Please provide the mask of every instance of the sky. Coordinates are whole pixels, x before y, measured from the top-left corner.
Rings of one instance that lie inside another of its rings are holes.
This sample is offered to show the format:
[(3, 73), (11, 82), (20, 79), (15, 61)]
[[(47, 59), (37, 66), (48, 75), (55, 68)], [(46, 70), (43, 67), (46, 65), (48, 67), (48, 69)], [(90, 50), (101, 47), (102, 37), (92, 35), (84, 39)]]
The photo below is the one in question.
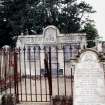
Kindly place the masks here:
[(103, 37), (104, 42), (105, 40), (105, 0), (83, 0), (90, 4), (93, 8), (93, 9), (97, 11), (96, 12), (93, 16), (92, 14), (92, 19), (96, 20), (95, 21), (95, 24), (97, 29), (100, 36)]

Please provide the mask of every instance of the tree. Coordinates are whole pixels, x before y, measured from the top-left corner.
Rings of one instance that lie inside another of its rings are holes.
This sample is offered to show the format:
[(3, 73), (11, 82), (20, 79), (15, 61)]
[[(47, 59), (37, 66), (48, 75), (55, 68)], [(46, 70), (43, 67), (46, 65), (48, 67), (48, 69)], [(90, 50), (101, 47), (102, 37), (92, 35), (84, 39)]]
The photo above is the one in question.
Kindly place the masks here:
[(8, 45), (13, 46), (15, 43), (14, 39), (13, 41), (13, 36), (11, 34), (12, 30), (13, 30), (11, 26), (8, 22), (5, 21), (1, 23), (0, 21), (0, 47), (5, 46), (3, 45)]
[[(1, 28), (1, 29), (1, 31), (6, 30), (5, 32), (1, 34), (1, 36), (5, 35), (5, 38), (11, 38), (11, 40), (16, 41), (16, 37), (14, 39), (14, 36), (17, 36), (22, 32), (24, 32), (25, 35), (25, 31), (28, 30), (29, 34), (32, 34), (33, 32), (38, 34), (42, 33), (43, 28), (47, 26), (48, 25), (54, 25), (58, 27), (61, 32), (66, 33), (71, 33), (80, 32), (82, 25), (83, 25), (88, 21), (87, 18), (88, 15), (95, 12), (90, 5), (84, 2), (82, 2), (78, 3), (77, 0), (2, 0), (3, 2), (2, 4), (3, 6), (0, 13), (2, 17), (0, 17), (1, 19), (1, 27), (4, 23), (4, 21), (2, 20), (6, 19), (5, 25), (3, 29)], [(6, 29), (7, 26), (11, 27), (9, 28), (11, 29)], [(1, 38), (0, 40), (2, 40)]]
[[(81, 25), (87, 21), (87, 17), (86, 15), (90, 15), (88, 14), (96, 12), (94, 11), (93, 11), (91, 6), (88, 4), (84, 2), (77, 3), (77, 0), (42, 0), (43, 1), (39, 0), (40, 1), (32, 5), (33, 7), (33, 23), (32, 27), (33, 25), (33, 31), (34, 29), (37, 33), (42, 32), (43, 27), (46, 27), (48, 25), (53, 25), (57, 26), (60, 30), (62, 32), (66, 33), (75, 32), (79, 32), (81, 28)], [(85, 15), (86, 17), (84, 17)]]
[(95, 40), (98, 35), (97, 29), (96, 29), (94, 24), (90, 23), (86, 23), (86, 24), (83, 29), (83, 30), (81, 31), (86, 33), (87, 40), (88, 44), (87, 42), (87, 47), (90, 48), (95, 46)]
[(15, 46), (16, 39), (16, 35), (17, 37), (21, 32), (22, 29), (23, 31), (23, 26), (25, 22), (24, 19), (25, 21), (24, 16), (25, 12), (25, 8), (26, 0), (2, 0), (2, 5), (0, 7), (0, 11), (1, 9), (0, 14), (0, 37), (1, 35), (0, 42), (0, 46), (2, 46), (6, 44), (7, 44), (13, 47)]

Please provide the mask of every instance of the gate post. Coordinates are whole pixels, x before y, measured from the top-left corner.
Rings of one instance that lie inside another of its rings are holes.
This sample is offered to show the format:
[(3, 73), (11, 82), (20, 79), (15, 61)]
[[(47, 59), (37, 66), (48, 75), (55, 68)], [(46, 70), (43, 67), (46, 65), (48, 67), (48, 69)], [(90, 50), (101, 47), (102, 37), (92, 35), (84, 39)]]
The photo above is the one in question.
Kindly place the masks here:
[(19, 103), (19, 96), (18, 92), (19, 94), (18, 87), (18, 71), (17, 66), (18, 68), (17, 63), (18, 59), (17, 58), (17, 53), (15, 49), (14, 52), (14, 88), (16, 100), (16, 103)]
[[(51, 52), (49, 51), (49, 53), (45, 53), (45, 59), (44, 59), (45, 69), (47, 71), (48, 85), (49, 85), (49, 94), (50, 94), (50, 97), (52, 95), (51, 54), (50, 54)], [(48, 57), (49, 54), (49, 57)], [(49, 59), (48, 59), (49, 58)]]
[(71, 100), (72, 98), (71, 102), (72, 100), (72, 105), (73, 105), (73, 69), (71, 67)]
[(52, 78), (51, 65), (51, 47), (49, 47), (49, 75), (48, 73), (49, 81), (49, 87), (50, 95), (52, 95)]

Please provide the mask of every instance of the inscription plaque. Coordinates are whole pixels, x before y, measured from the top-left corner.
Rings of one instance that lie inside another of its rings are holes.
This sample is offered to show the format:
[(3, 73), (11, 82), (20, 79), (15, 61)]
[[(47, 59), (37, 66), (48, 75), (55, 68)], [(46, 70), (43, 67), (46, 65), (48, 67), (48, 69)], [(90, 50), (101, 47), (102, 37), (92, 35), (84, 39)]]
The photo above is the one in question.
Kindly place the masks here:
[(100, 63), (99, 62), (98, 56), (95, 52), (91, 51), (87, 51), (83, 53), (82, 53), (80, 57), (79, 62), (76, 66), (76, 68), (74, 76), (74, 96), (73, 94), (74, 101), (74, 105), (105, 105), (105, 88), (104, 73), (103, 68), (102, 68)]
[(48, 28), (50, 29), (46, 29), (44, 33), (45, 37), (44, 38), (44, 43), (46, 44), (50, 44), (48, 43), (52, 44), (50, 43), (56, 43), (57, 30), (53, 28)]

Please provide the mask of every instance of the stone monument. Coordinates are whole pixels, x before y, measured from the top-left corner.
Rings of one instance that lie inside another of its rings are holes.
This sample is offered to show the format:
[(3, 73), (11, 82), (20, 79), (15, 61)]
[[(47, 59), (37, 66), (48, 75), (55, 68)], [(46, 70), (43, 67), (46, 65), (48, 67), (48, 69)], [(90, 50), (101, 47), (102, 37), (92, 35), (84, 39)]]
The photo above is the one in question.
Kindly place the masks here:
[(97, 52), (94, 51), (90, 49), (88, 49), (86, 50), (81, 53), (77, 63), (74, 75), (74, 86), (73, 93), (74, 91), (73, 96), (73, 105), (105, 105), (105, 86), (104, 73), (103, 68), (99, 60)]
[[(62, 72), (60, 73), (64, 74), (64, 68), (65, 70), (65, 75), (70, 75), (71, 71), (70, 73), (71, 61), (70, 63), (71, 58), (71, 56), (73, 60), (74, 58), (78, 52), (79, 48), (83, 49), (83, 48), (87, 46), (86, 35), (85, 33), (70, 33), (66, 34), (64, 33), (60, 33), (59, 29), (55, 26), (51, 25), (43, 29), (43, 33), (42, 34), (32, 35), (26, 35), (24, 36), (23, 34), (19, 36), (18, 37), (16, 45), (17, 48), (24, 49), (24, 46), (26, 50), (22, 50), (20, 51), (21, 55), (20, 57), (21, 59), (21, 68), (23, 73), (22, 73), (24, 76), (25, 72), (24, 72), (25, 70), (27, 75), (30, 75), (30, 67), (31, 69), (31, 73), (34, 74), (35, 74), (35, 64), (36, 66), (37, 64), (36, 71), (36, 75), (40, 75), (40, 70), (44, 70), (45, 69), (44, 62), (45, 54), (44, 47), (46, 47), (46, 52), (48, 52), (50, 46), (51, 50), (52, 70), (54, 73), (55, 74), (57, 74), (57, 66), (59, 63), (59, 67), (58, 69)], [(57, 59), (56, 49), (57, 47), (58, 57), (58, 62)], [(35, 60), (34, 57), (34, 46), (36, 50), (35, 51)], [(64, 65), (64, 58), (65, 60), (65, 68)], [(29, 55), (29, 48), (31, 49)], [(65, 57), (65, 55), (70, 55), (67, 57)], [(73, 54), (67, 53), (70, 52)], [(40, 50), (39, 52), (39, 48), (40, 46)], [(34, 61), (36, 61), (36, 64), (35, 63)], [(65, 47), (68, 46), (67, 48)], [(71, 45), (71, 50), (70, 48)], [(65, 51), (66, 53), (63, 52)], [(71, 52), (76, 52), (74, 53)], [(25, 57), (24, 55), (25, 53)], [(53, 57), (53, 61), (52, 59)], [(40, 63), (39, 62), (40, 59)], [(41, 65), (39, 64), (41, 63)], [(30, 65), (31, 63), (31, 67)], [(19, 66), (18, 68), (20, 68)], [(26, 68), (26, 70), (24, 69)], [(52, 53), (53, 52), (55, 53)], [(25, 66), (26, 64), (26, 67)]]

